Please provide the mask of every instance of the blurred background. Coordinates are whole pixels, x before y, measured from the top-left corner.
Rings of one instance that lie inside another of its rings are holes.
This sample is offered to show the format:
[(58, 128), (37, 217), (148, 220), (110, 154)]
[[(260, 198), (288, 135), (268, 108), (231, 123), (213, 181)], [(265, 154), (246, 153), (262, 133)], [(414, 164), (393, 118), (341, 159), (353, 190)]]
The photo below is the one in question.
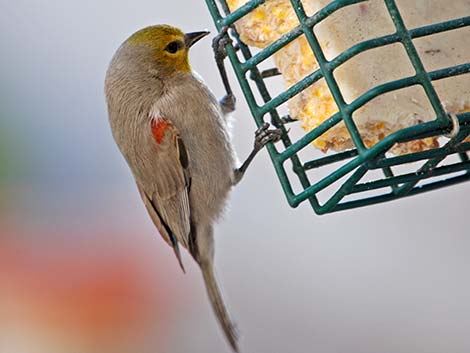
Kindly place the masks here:
[[(203, 0), (67, 1), (0, 0), (0, 78), (0, 353), (40, 353), (229, 352), (206, 299), (200, 273), (187, 254), (184, 258), (188, 272), (183, 276), (172, 253), (152, 225), (142, 205), (130, 173), (114, 143), (108, 125), (103, 89), (104, 72), (116, 48), (129, 34), (146, 25), (168, 22), (188, 31), (214, 28)], [(266, 152), (262, 152), (233, 195), (230, 208), (217, 228), (217, 267), (228, 301), (242, 333), (241, 347), (244, 352), (401, 353), (466, 353), (470, 351), (470, 285), (469, 281), (470, 237), (468, 224), (470, 185), (466, 184), (383, 205), (319, 217), (306, 204), (295, 210), (288, 206)], [(192, 63), (219, 97), (224, 93), (213, 60), (208, 38), (192, 50)], [(254, 124), (244, 103), (240, 98), (234, 124), (234, 142), (241, 159), (246, 156), (252, 148)]]

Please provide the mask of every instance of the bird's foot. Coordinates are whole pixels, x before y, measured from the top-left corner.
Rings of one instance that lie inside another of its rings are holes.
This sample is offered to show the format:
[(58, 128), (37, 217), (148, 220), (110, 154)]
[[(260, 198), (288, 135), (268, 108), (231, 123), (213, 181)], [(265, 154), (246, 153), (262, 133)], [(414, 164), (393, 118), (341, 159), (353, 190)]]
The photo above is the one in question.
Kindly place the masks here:
[(212, 44), (215, 60), (219, 69), (220, 74), (223, 82), (224, 87), (226, 91), (226, 95), (219, 102), (222, 110), (224, 114), (229, 114), (235, 110), (236, 103), (236, 99), (232, 92), (224, 64), (224, 61), (227, 56), (226, 45), (232, 43), (232, 39), (228, 36), (228, 30), (232, 28), (232, 26), (226, 26), (222, 28), (219, 34), (214, 37)]
[(214, 37), (212, 42), (212, 46), (214, 53), (216, 62), (222, 62), (227, 56), (227, 54), (225, 46), (228, 44), (232, 43), (232, 39), (228, 36), (228, 30), (232, 27), (230, 26), (224, 26), (221, 30), (219, 34)]
[(238, 184), (242, 179), (246, 171), (256, 155), (266, 144), (272, 142), (274, 143), (280, 140), (282, 136), (282, 129), (269, 129), (270, 125), (269, 123), (264, 123), (255, 133), (255, 141), (253, 150), (245, 161), (240, 168), (235, 169), (232, 178), (232, 185)]
[(269, 129), (270, 125), (270, 124), (266, 122), (255, 132), (255, 138), (254, 149), (258, 151), (262, 149), (265, 145), (271, 142), (273, 143), (277, 142), (281, 139), (282, 135), (282, 130), (280, 129)]

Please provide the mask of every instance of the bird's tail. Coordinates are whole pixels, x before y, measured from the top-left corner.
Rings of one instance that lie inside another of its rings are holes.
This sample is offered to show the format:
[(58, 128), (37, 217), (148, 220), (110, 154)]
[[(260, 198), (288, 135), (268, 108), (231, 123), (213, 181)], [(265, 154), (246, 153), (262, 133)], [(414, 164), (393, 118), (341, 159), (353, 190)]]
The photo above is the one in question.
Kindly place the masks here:
[(207, 291), (212, 307), (230, 345), (235, 352), (239, 352), (238, 345), (238, 333), (235, 325), (231, 319), (225, 304), (215, 276), (214, 269), (212, 262), (207, 262), (209, 263), (201, 264), (201, 268)]

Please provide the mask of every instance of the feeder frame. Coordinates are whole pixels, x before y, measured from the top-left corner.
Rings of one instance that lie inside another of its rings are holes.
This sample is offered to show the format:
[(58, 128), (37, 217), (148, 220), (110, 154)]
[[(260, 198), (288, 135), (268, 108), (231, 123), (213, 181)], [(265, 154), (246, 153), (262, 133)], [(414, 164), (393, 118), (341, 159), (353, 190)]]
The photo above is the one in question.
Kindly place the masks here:
[[(281, 150), (271, 143), (267, 147), (271, 159), (289, 204), (296, 207), (307, 199), (318, 215), (380, 203), (437, 189), (470, 180), (469, 142), (464, 141), (470, 133), (470, 112), (459, 114), (452, 118), (445, 110), (433, 86), (432, 81), (470, 73), (470, 62), (452, 67), (427, 72), (414, 44), (413, 39), (470, 26), (470, 16), (460, 18), (412, 29), (407, 28), (394, 0), (383, 0), (396, 29), (395, 33), (364, 41), (354, 45), (331, 60), (326, 59), (314, 30), (315, 26), (338, 10), (367, 0), (335, 0), (311, 16), (307, 16), (301, 0), (289, 0), (299, 21), (299, 25), (254, 55), (248, 46), (243, 43), (234, 26), (235, 22), (267, 1), (265, 0), (251, 0), (231, 13), (225, 0), (218, 0), (220, 8), (215, 0), (205, 0), (219, 34), (227, 25), (232, 28), (230, 33), (236, 41), (225, 45), (226, 52), (257, 126), (261, 127), (268, 115), (272, 124), (283, 131)], [(352, 117), (352, 113), (379, 95), (419, 84), (423, 88), (436, 115), (434, 120), (405, 128), (390, 134), (371, 147), (367, 148)], [(345, 102), (333, 73), (338, 67), (364, 51), (389, 45), (394, 43), (402, 44), (415, 71), (415, 75), (390, 82), (374, 87), (350, 103)], [(297, 141), (291, 141), (287, 125), (297, 121), (287, 116), (280, 116), (278, 107), (303, 90), (324, 77), (339, 111)], [(266, 80), (280, 73), (276, 69), (261, 71), (258, 66), (274, 53), (304, 34), (317, 60), (319, 68), (297, 83), (273, 98), (270, 94)], [(323, 156), (303, 163), (298, 154), (303, 148), (311, 148), (310, 143), (340, 122), (344, 122), (354, 144), (354, 149)], [(396, 144), (434, 136), (444, 136), (452, 131), (455, 132), (446, 144), (439, 148), (397, 156), (386, 156), (387, 152)], [(319, 193), (348, 175), (348, 177), (327, 201), (321, 204), (318, 197)], [(322, 178), (315, 178), (308, 173), (344, 160), (343, 165)], [(391, 168), (420, 161), (426, 162), (414, 172), (397, 175)], [(292, 179), (287, 172), (286, 163), (289, 159), (302, 188), (301, 192), (293, 192)], [(381, 168), (385, 177), (361, 182), (366, 173)], [(446, 165), (440, 165), (443, 160), (452, 155), (459, 155), (459, 161)], [(260, 106), (255, 99), (255, 92), (248, 80), (254, 81), (256, 88), (264, 103)], [(424, 179), (442, 177), (437, 180), (421, 183)], [(243, 58), (239, 57), (234, 47), (235, 42)], [(371, 191), (377, 191), (372, 197), (364, 194)], [(345, 198), (352, 195), (356, 196), (352, 201)], [(458, 172), (458, 176), (448, 176)]]

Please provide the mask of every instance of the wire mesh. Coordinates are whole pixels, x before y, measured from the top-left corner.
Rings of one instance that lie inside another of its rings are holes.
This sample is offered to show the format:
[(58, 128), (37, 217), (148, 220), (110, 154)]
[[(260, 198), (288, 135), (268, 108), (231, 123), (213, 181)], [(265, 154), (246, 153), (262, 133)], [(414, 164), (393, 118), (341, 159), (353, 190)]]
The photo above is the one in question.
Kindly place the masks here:
[[(261, 126), (267, 118), (277, 127), (283, 130), (283, 147), (268, 145), (269, 154), (288, 201), (293, 208), (308, 200), (317, 215), (390, 201), (470, 180), (470, 161), (467, 153), (470, 149), (470, 142), (464, 141), (470, 133), (470, 113), (457, 114), (459, 131), (441, 147), (424, 151), (395, 156), (386, 153), (396, 144), (434, 136), (445, 136), (455, 127), (440, 100), (431, 82), (470, 73), (470, 62), (455, 66), (427, 72), (414, 44), (413, 39), (470, 26), (470, 16), (460, 18), (408, 30), (394, 0), (383, 0), (396, 29), (395, 33), (357, 43), (331, 60), (327, 60), (314, 30), (317, 25), (338, 10), (368, 0), (341, 0), (333, 1), (311, 16), (307, 15), (301, 0), (289, 0), (299, 21), (299, 25), (255, 54), (241, 40), (233, 24), (267, 1), (252, 0), (231, 13), (225, 0), (205, 0), (219, 33), (226, 26), (232, 26), (231, 35), (236, 41), (226, 45), (227, 54), (257, 126)], [(378, 96), (415, 85), (422, 87), (436, 115), (435, 119), (399, 130), (388, 135), (371, 147), (367, 148), (353, 119), (354, 112)], [(346, 103), (333, 73), (338, 67), (363, 52), (388, 45), (401, 42), (415, 72), (414, 75), (373, 87), (351, 102)], [(297, 120), (281, 115), (279, 107), (297, 94), (321, 79), (325, 80), (339, 111), (297, 140), (292, 139), (288, 127)], [(297, 83), (273, 97), (268, 89), (269, 84), (265, 81), (280, 73), (275, 69), (263, 70), (259, 67), (266, 59), (302, 35), (304, 35), (318, 63), (319, 68)], [(311, 148), (310, 143), (335, 126), (344, 121), (355, 147), (346, 151), (317, 156), (310, 160), (303, 162), (299, 154), (307, 148)], [(323, 202), (319, 197), (322, 191), (334, 188)], [(258, 105), (255, 96), (260, 96), (263, 103)], [(300, 184), (299, 190), (294, 191), (294, 184)], [(240, 57), (234, 47), (235, 42), (240, 51)], [(287, 167), (290, 163), (292, 171)]]

